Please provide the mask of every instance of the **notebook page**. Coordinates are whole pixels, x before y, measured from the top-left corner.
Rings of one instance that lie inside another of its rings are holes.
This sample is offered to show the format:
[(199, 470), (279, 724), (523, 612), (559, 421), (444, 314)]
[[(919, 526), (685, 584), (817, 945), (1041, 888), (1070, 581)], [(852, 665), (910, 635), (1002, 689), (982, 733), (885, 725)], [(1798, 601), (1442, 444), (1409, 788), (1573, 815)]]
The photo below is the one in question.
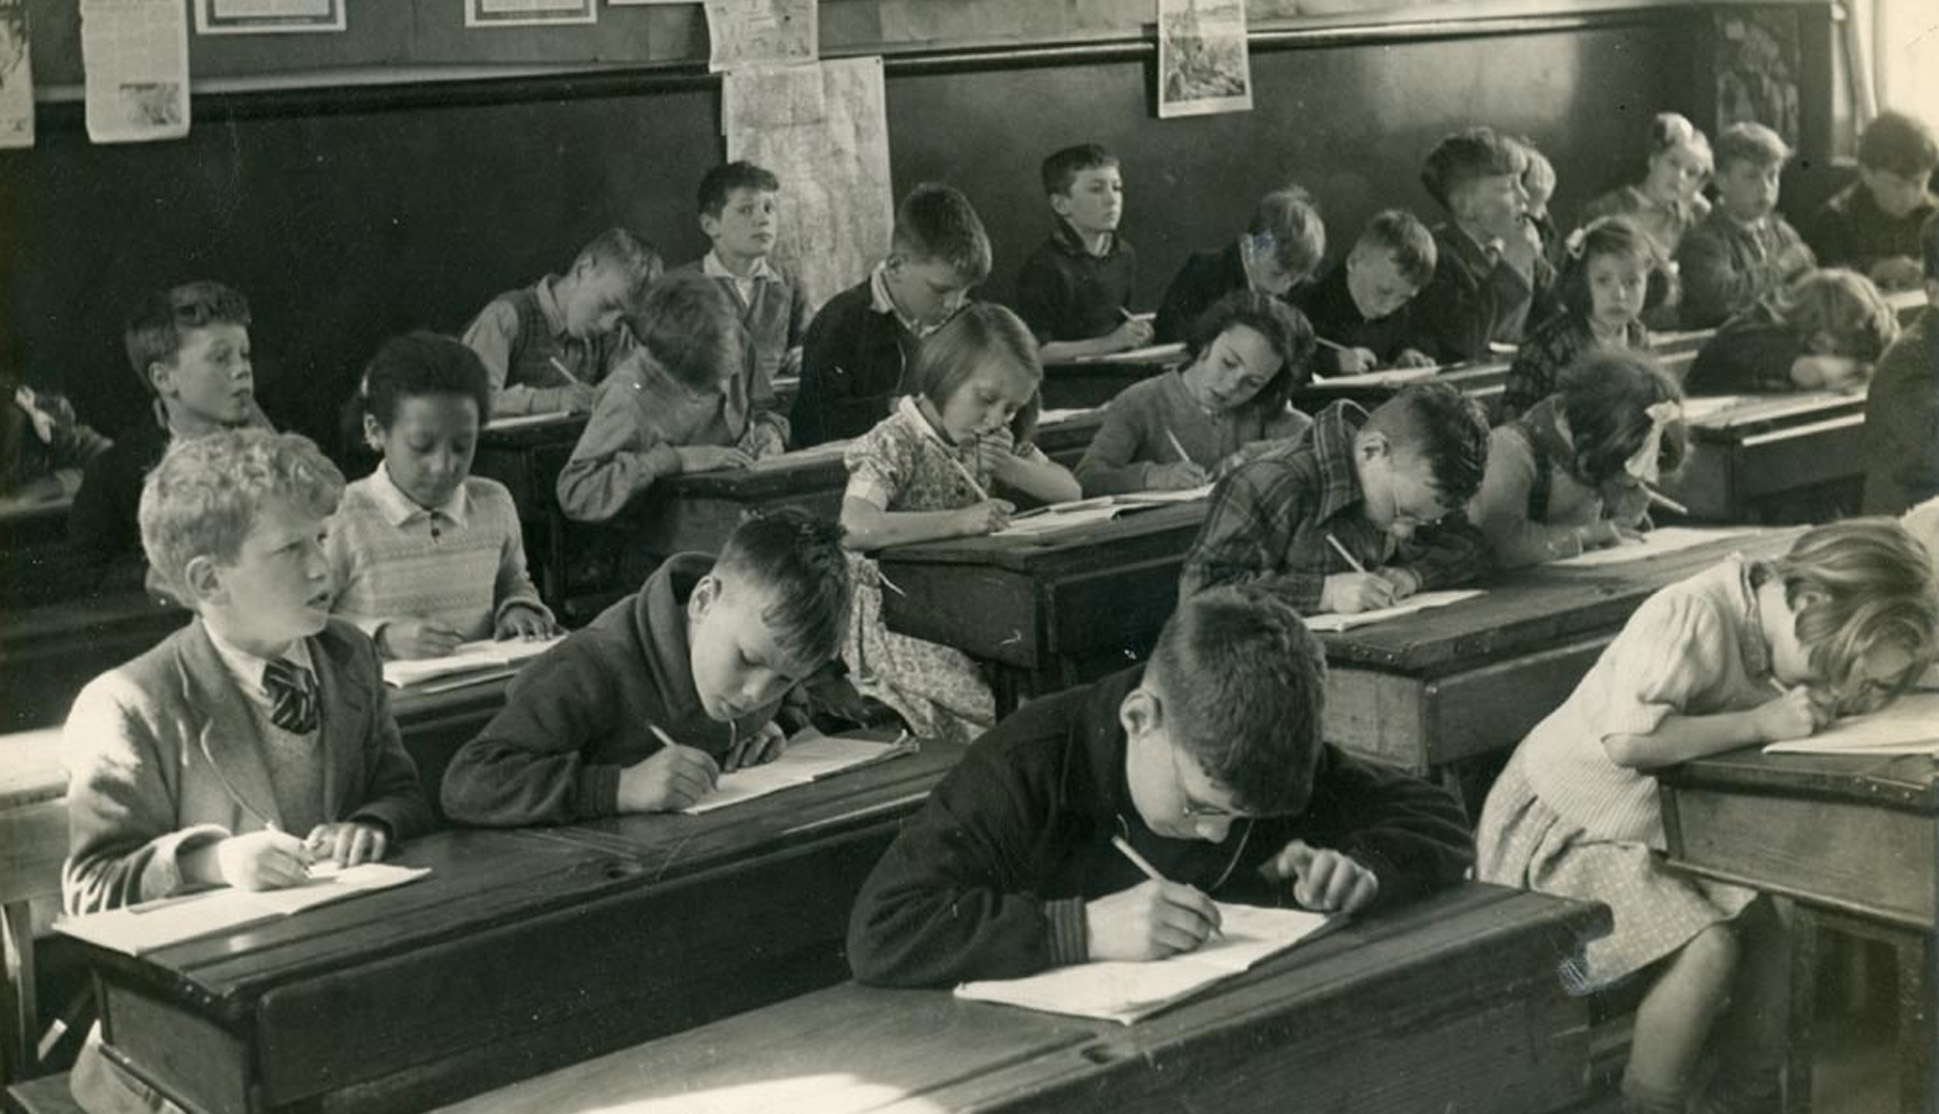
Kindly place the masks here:
[(544, 639), (479, 640), (462, 644), (450, 655), (434, 658), (385, 662), (383, 668), (385, 682), (393, 687), (405, 687), (442, 677), (463, 673), (505, 667), (541, 654), (562, 640), (564, 636)]
[(1449, 590), (1419, 593), (1392, 607), (1351, 614), (1322, 613), (1306, 617), (1306, 624), (1312, 631), (1341, 632), (1417, 613), (1424, 610), (1446, 606), (1484, 595), (1483, 589)]
[(1876, 756), (1896, 754), (1939, 754), (1939, 693), (1912, 692), (1878, 712), (1839, 719), (1815, 736), (1770, 744), (1763, 749), (1766, 754), (1802, 753), (1817, 754), (1857, 753)]
[(226, 887), (125, 908), (64, 919), (55, 926), (64, 933), (128, 955), (139, 955), (183, 941), (233, 931), (373, 890), (408, 883), (429, 873), (428, 868), (412, 868), (372, 863), (339, 872), (332, 863), (314, 867), (311, 883), (282, 891), (249, 891)]
[(1550, 562), (1551, 567), (1566, 568), (1600, 567), (1650, 559), (1719, 540), (1753, 535), (1762, 532), (1754, 528), (1709, 528), (1665, 527), (1645, 534), (1640, 541), (1591, 550), (1577, 556)]
[(873, 742), (868, 740), (825, 736), (811, 729), (798, 734), (776, 761), (721, 774), (713, 793), (680, 811), (686, 815), (699, 815), (814, 781), (826, 776), (914, 752), (914, 744)]

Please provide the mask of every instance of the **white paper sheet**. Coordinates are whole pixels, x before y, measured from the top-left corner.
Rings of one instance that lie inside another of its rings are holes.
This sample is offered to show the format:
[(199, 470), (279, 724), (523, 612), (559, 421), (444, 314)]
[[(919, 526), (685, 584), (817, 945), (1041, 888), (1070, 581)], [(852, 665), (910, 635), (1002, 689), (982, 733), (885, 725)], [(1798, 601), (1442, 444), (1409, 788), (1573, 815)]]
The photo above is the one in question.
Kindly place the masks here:
[(1552, 567), (1563, 568), (1599, 567), (1652, 559), (1716, 541), (1736, 537), (1749, 537), (1762, 532), (1754, 528), (1723, 528), (1707, 529), (1676, 527), (1664, 527), (1644, 535), (1641, 541), (1602, 548), (1550, 563)]
[(956, 997), (1129, 1024), (1245, 970), (1325, 929), (1333, 919), (1321, 913), (1219, 903), (1223, 932), (1197, 951), (1150, 962), (1105, 961), (1067, 966), (1020, 979), (972, 981), (956, 987)]
[(87, 130), (92, 141), (99, 143), (152, 141), (186, 136), (191, 123), (186, 8), (179, 0), (81, 0), (81, 12)]
[(1322, 613), (1306, 617), (1306, 624), (1312, 631), (1341, 632), (1414, 614), (1425, 610), (1447, 606), (1484, 595), (1483, 589), (1424, 592), (1412, 596), (1393, 607), (1350, 614)]
[(793, 738), (779, 760), (722, 774), (714, 793), (680, 811), (687, 815), (698, 815), (813, 782), (827, 776), (915, 752), (913, 740), (885, 743), (870, 740), (824, 736), (810, 728)]
[(563, 640), (564, 635), (545, 639), (480, 640), (462, 644), (453, 654), (437, 658), (385, 662), (383, 667), (385, 683), (394, 687), (409, 687), (456, 675), (506, 669), (544, 652)]
[(710, 69), (715, 72), (750, 66), (768, 66), (812, 62), (819, 58), (817, 0), (704, 0), (710, 43)]
[(1182, 342), (1166, 343), (1102, 355), (1081, 357), (1074, 361), (1081, 364), (1134, 365), (1152, 365), (1182, 362), (1186, 352), (1186, 347)]
[(564, 424), (574, 416), (568, 410), (536, 414), (518, 415), (494, 418), (483, 426), (485, 432), (503, 432), (543, 425)]
[(116, 910), (63, 919), (55, 925), (61, 932), (125, 954), (138, 955), (191, 939), (232, 931), (368, 892), (409, 883), (430, 873), (429, 868), (409, 868), (385, 863), (368, 863), (339, 871), (333, 863), (313, 867), (310, 883), (282, 890), (257, 891), (223, 888)]
[(566, 24), (590, 24), (597, 21), (595, 0), (465, 0), (465, 25), (472, 28)]
[(1898, 754), (1939, 754), (1939, 693), (1912, 692), (1878, 712), (1839, 720), (1812, 737), (1766, 745), (1764, 753), (1860, 754), (1871, 756), (1886, 756)]
[(196, 29), (198, 34), (328, 33), (346, 31), (345, 0), (195, 0)]

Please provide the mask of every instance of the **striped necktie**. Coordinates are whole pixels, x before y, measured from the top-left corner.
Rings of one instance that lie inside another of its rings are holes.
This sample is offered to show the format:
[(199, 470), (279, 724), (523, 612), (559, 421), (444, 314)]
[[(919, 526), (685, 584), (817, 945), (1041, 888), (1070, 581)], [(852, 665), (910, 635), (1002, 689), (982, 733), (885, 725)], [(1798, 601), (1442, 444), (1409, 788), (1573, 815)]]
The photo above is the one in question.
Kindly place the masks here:
[(263, 683), (272, 703), (271, 721), (277, 728), (299, 735), (309, 734), (317, 729), (319, 720), (316, 681), (311, 670), (283, 659), (268, 661), (265, 667)]

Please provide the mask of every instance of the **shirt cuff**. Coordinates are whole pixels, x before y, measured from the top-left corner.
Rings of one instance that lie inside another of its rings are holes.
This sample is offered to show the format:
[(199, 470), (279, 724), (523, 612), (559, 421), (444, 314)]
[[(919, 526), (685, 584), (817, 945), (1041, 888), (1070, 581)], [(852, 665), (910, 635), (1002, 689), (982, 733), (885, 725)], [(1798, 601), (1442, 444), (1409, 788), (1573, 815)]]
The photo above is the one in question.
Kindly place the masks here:
[(1083, 898), (1067, 898), (1044, 902), (1044, 912), (1049, 932), (1050, 963), (1054, 966), (1067, 966), (1085, 962), (1089, 959), (1086, 921)]
[(586, 764), (578, 772), (575, 799), (575, 819), (593, 819), (618, 814), (617, 796), (621, 766)]

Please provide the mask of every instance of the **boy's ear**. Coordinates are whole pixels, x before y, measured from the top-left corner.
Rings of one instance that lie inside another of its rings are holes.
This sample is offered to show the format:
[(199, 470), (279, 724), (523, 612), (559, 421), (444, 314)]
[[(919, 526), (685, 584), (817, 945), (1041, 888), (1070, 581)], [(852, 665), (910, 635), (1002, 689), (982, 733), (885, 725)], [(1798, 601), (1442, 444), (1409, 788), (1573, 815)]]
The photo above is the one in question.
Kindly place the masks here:
[(1068, 217), (1072, 206), (1072, 201), (1068, 194), (1060, 193), (1053, 193), (1048, 196), (1054, 213), (1061, 217)]
[(710, 573), (699, 581), (691, 592), (687, 607), (689, 618), (696, 621), (704, 618), (718, 600), (721, 590), (721, 584), (717, 576)]
[(226, 589), (223, 585), (219, 565), (208, 555), (199, 555), (189, 560), (183, 571), (182, 586), (194, 602), (204, 604), (226, 602)]
[(1119, 712), (1120, 722), (1128, 738), (1140, 737), (1158, 728), (1161, 717), (1160, 705), (1146, 689), (1139, 688), (1129, 692), (1121, 702)]
[(1355, 440), (1355, 455), (1357, 459), (1368, 461), (1388, 456), (1392, 450), (1392, 443), (1383, 431), (1374, 430), (1361, 432)]
[(368, 447), (374, 450), (381, 451), (385, 436), (384, 431), (373, 414), (365, 413), (363, 417), (363, 431), (365, 441)]
[(720, 225), (719, 216), (702, 212), (699, 216), (699, 223), (705, 235), (712, 239), (718, 236)]

